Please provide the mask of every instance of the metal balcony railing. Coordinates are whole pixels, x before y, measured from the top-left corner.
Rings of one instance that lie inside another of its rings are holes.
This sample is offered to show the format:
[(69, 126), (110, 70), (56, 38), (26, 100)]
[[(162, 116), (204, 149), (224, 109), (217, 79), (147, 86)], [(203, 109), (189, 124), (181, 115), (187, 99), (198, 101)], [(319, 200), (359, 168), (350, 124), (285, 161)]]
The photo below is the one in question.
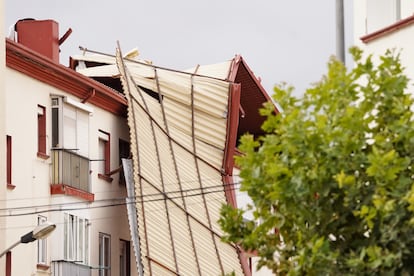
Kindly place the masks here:
[(57, 261), (52, 261), (51, 264), (51, 275), (54, 276), (91, 276), (92, 272), (92, 268), (89, 266), (73, 262), (63, 260), (59, 260)]
[(90, 192), (90, 179), (89, 175), (90, 167), (90, 160), (71, 151), (66, 149), (52, 149), (52, 184), (63, 184), (69, 186), (88, 192)]

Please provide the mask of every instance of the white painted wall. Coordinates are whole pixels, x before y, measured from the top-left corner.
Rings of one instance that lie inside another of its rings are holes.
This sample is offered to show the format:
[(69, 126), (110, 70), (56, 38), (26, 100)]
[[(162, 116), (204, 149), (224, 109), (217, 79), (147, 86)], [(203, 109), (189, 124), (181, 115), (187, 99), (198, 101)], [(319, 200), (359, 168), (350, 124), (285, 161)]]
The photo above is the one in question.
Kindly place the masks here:
[[(374, 57), (378, 58), (378, 56), (383, 55), (387, 49), (395, 49), (395, 51), (400, 52), (400, 57), (402, 65), (405, 67), (405, 73), (410, 79), (414, 80), (414, 66), (413, 62), (414, 58), (413, 38), (414, 34), (414, 25), (410, 25), (392, 33), (369, 42), (365, 45), (364, 50), (365, 54), (373, 54)], [(413, 81), (412, 80), (408, 90), (413, 91)]]
[[(12, 136), (12, 184), (17, 187), (12, 190), (7, 190), (7, 196), (6, 207), (11, 208), (25, 206), (34, 206), (46, 204), (50, 204), (49, 171), (50, 160), (45, 160), (37, 158), (37, 105), (39, 104), (48, 107), (50, 102), (47, 92), (50, 88), (40, 82), (36, 81), (8, 68), (5, 73), (7, 80), (5, 83), (6, 92), (5, 101), (6, 134)], [(22, 244), (12, 250), (12, 275), (30, 275), (35, 272), (36, 264), (36, 243)], [(9, 245), (19, 240), (22, 235), (27, 233), (34, 229), (37, 224), (37, 215), (12, 217), (10, 216), (6, 218), (6, 235), (7, 244)], [(26, 265), (22, 266), (20, 260), (25, 260)], [(31, 208), (24, 211), (35, 211)]]
[[(130, 240), (128, 220), (125, 206), (102, 208), (93, 208), (100, 205), (103, 199), (121, 198), (126, 196), (125, 186), (119, 185), (118, 174), (113, 175), (114, 180), (110, 183), (98, 178), (98, 162), (91, 162), (91, 179), (92, 191), (95, 195), (95, 202), (89, 203), (75, 197), (60, 195), (50, 195), (51, 164), (51, 158), (44, 160), (37, 157), (37, 105), (46, 106), (47, 142), (47, 155), (51, 146), (51, 94), (57, 94), (70, 97), (80, 102), (80, 100), (57, 89), (9, 68), (4, 69), (3, 65), (2, 70), (7, 79), (5, 86), (6, 95), (2, 101), (4, 93), (0, 93), (0, 112), (4, 112), (6, 116), (0, 115), (0, 133), (5, 146), (4, 132), (12, 136), (13, 148), (13, 164), (12, 181), (16, 188), (12, 190), (7, 190), (5, 195), (0, 189), (0, 196), (7, 199), (6, 204), (7, 208), (26, 206), (50, 205), (68, 207), (67, 203), (78, 203), (69, 207), (83, 208), (69, 212), (88, 219), (91, 223), (89, 235), (90, 259), (89, 265), (97, 267), (99, 263), (98, 255), (99, 251), (98, 243), (99, 231), (111, 235), (111, 255), (112, 275), (118, 275), (119, 259), (119, 239)], [(103, 129), (111, 134), (111, 169), (115, 169), (119, 166), (118, 161), (118, 138), (129, 141), (129, 133), (125, 118), (118, 117), (97, 107), (93, 107), (93, 112), (89, 118), (89, 158), (93, 159), (98, 156), (98, 130)], [(36, 268), (37, 258), (37, 242), (17, 246), (12, 252), (12, 275), (42, 275)], [(32, 230), (37, 225), (37, 215), (25, 215), (27, 216), (8, 217), (0, 228), (0, 239), (4, 237), (8, 245), (18, 240), (20, 236)], [(51, 221), (57, 224), (57, 228), (48, 239), (48, 259), (58, 260), (63, 259), (63, 212), (42, 213)], [(131, 247), (131, 275), (137, 275), (134, 256)], [(98, 270), (94, 270), (92, 275), (98, 275)], [(35, 207), (24, 211), (36, 211)], [(2, 147), (1, 156), (5, 154)], [(1, 120), (5, 117), (5, 125)], [(112, 204), (109, 200), (105, 205)], [(1, 179), (5, 178), (1, 173)], [(1, 260), (2, 266), (5, 261)], [(3, 161), (0, 165), (4, 167)], [(92, 208), (83, 209), (88, 206)]]
[[(5, 89), (4, 85), (5, 79), (5, 44), (4, 37), (5, 39), (4, 30), (4, 0), (0, 0), (0, 66), (0, 209), (5, 208), (6, 188), (6, 143), (5, 136), (6, 138), (5, 129)], [(0, 217), (0, 251), (2, 251), (6, 248), (4, 227), (5, 229), (5, 219)], [(5, 258), (0, 258), (0, 274), (5, 271)]]
[(362, 42), (360, 41), (360, 37), (379, 30), (409, 16), (413, 15), (414, 11), (414, 1), (398, 0), (353, 0), (353, 33), (354, 45), (363, 46)]

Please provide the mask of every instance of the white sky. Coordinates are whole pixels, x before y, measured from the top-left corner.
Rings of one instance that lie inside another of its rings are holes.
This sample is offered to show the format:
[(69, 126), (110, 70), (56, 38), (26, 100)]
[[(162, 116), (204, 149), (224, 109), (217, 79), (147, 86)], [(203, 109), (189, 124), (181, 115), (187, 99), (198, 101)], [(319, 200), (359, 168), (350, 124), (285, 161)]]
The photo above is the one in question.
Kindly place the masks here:
[(257, 1), (237, 0), (160, 0), (156, 1), (128, 0), (109, 1), (105, 0), (39, 0), (35, 1), (25, 0), (5, 0), (6, 29), (11, 26), (20, 18), (53, 19), (59, 23), (61, 37), (69, 27), (74, 31), (61, 47), (61, 63), (67, 65), (69, 55), (79, 54), (78, 46), (107, 53), (114, 54), (118, 40), (124, 53), (135, 47), (140, 51), (140, 58), (151, 60), (156, 65), (185, 70), (198, 64), (211, 64), (231, 59), (236, 54), (241, 54), (255, 74), (261, 78), (264, 88), (271, 94), (275, 83), (287, 82), (296, 88), (296, 94), (300, 95), (313, 82), (318, 81), (326, 70), (326, 64), (330, 55), (335, 54), (335, 0), (261, 0)]

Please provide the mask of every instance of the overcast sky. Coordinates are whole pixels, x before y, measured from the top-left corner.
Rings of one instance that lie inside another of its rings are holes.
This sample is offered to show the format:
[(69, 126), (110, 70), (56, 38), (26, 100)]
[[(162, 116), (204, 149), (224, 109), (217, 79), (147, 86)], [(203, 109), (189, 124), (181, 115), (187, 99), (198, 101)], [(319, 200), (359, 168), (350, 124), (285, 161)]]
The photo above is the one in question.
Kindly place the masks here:
[(124, 53), (135, 47), (140, 51), (140, 58), (151, 60), (156, 65), (185, 70), (198, 64), (211, 64), (231, 59), (236, 54), (241, 54), (255, 74), (261, 78), (263, 86), (271, 94), (275, 83), (287, 82), (296, 88), (296, 94), (300, 95), (313, 82), (318, 81), (326, 69), (326, 63), (330, 55), (335, 54), (335, 0), (261, 0), (257, 1), (237, 0), (160, 0), (156, 1), (128, 0), (111, 1), (107, 0), (40, 0), (36, 1), (24, 0), (5, 0), (6, 28), (11, 26), (20, 18), (53, 19), (59, 23), (60, 37), (70, 28), (74, 31), (61, 47), (61, 63), (68, 65), (68, 56), (79, 53), (78, 46), (107, 53), (114, 54), (118, 40)]

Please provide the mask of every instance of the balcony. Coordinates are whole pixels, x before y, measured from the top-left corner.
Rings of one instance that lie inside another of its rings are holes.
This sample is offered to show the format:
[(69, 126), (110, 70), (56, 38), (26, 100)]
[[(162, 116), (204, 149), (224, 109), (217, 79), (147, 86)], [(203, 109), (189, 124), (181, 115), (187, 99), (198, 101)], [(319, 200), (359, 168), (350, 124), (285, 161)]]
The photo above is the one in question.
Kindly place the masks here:
[(52, 261), (51, 268), (51, 275), (54, 276), (91, 276), (92, 272), (92, 268), (89, 266), (69, 261), (59, 260), (57, 261)]
[(75, 196), (83, 198), (89, 201), (94, 201), (94, 196), (91, 192), (90, 187), (90, 166), (89, 168), (90, 161), (89, 159), (79, 155), (69, 150), (63, 149), (52, 149), (52, 171), (51, 194), (62, 194)]

